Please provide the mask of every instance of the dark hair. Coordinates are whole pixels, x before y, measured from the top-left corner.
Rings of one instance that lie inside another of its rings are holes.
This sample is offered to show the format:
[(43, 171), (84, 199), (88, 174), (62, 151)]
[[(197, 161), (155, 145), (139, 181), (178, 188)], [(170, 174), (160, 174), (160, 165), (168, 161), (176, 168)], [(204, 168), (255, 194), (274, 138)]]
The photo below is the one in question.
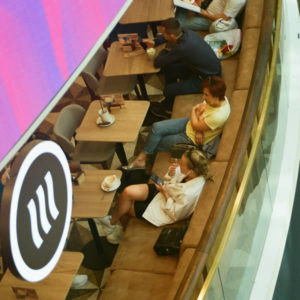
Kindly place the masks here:
[(226, 85), (224, 81), (221, 77), (217, 76), (209, 76), (202, 82), (201, 87), (202, 92), (204, 88), (207, 88), (213, 97), (217, 97), (220, 99), (218, 100), (223, 100), (225, 96), (226, 86)]
[(188, 168), (194, 171), (197, 177), (198, 176), (202, 176), (206, 179), (210, 179), (210, 177), (208, 173), (208, 160), (204, 153), (202, 151), (195, 149), (191, 149), (193, 150), (189, 150), (185, 151), (183, 155), (185, 155), (188, 159)]
[(165, 30), (168, 35), (173, 34), (176, 36), (179, 36), (182, 32), (180, 24), (178, 20), (174, 18), (170, 18), (161, 22), (160, 26), (165, 28)]

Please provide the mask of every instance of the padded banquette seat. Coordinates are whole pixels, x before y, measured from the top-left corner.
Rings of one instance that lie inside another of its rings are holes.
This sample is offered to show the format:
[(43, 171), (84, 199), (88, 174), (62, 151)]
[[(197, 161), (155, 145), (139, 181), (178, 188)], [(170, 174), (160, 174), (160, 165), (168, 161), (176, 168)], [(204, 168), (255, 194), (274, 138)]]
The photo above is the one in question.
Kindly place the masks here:
[[(247, 97), (250, 86), (256, 58), (261, 27), (264, 1), (260, 0), (247, 0), (242, 27), (242, 42), (240, 51), (234, 56), (222, 61), (223, 76), (227, 86), (226, 94), (231, 104), (231, 115), (224, 128), (216, 158), (210, 162), (210, 172), (213, 177), (213, 181), (207, 181), (200, 196), (183, 241), (179, 257), (160, 257), (155, 254), (153, 246), (161, 230), (139, 219), (131, 219), (129, 222), (112, 264), (111, 269), (112, 273), (100, 298), (104, 300), (121, 299), (174, 299), (183, 278), (187, 276), (186, 272), (190, 272), (189, 266), (192, 261), (202, 235), (209, 223), (209, 216), (212, 211), (224, 177), (242, 119), (243, 112), (247, 104)], [(176, 97), (171, 118), (188, 117), (192, 106), (198, 103), (201, 99), (201, 95), (184, 95)], [(164, 152), (159, 152), (154, 163), (153, 171), (161, 176), (165, 173), (170, 160), (170, 153)]]

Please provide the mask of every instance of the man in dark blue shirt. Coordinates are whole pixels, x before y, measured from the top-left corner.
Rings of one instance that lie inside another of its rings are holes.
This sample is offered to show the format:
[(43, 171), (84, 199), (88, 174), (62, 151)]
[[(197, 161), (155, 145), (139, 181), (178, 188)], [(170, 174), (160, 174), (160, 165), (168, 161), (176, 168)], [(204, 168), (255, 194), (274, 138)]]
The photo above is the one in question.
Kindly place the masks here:
[(148, 48), (167, 42), (165, 49), (162, 50), (154, 60), (154, 66), (163, 70), (165, 77), (165, 86), (164, 91), (165, 100), (159, 104), (155, 103), (151, 105), (150, 109), (153, 114), (157, 116), (168, 118), (173, 105), (174, 99), (176, 95), (201, 93), (200, 86), (203, 80), (208, 76), (216, 75), (221, 76), (222, 74), (220, 61), (207, 43), (195, 32), (187, 29), (181, 28), (179, 23), (174, 17), (161, 22), (161, 27), (162, 35), (160, 35), (153, 41), (147, 39), (145, 42)]

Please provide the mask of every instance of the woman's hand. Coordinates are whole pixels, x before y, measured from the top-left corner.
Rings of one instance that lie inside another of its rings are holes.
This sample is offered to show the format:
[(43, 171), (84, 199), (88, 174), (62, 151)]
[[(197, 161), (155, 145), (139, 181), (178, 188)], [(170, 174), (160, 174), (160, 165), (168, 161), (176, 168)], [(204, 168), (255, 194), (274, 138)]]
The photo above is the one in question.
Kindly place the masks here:
[(202, 145), (204, 141), (204, 133), (201, 131), (197, 131), (195, 134), (195, 140), (198, 145)]
[(161, 192), (165, 199), (166, 201), (169, 197), (169, 196), (165, 188), (162, 184), (159, 185), (155, 184), (156, 187), (159, 192)]
[(200, 103), (199, 105), (198, 103), (197, 112), (200, 116), (201, 115), (205, 112), (206, 104), (204, 103)]
[(173, 177), (175, 175), (176, 169), (178, 165), (178, 161), (179, 160), (175, 159), (174, 160), (171, 164), (168, 171), (168, 175), (171, 177)]

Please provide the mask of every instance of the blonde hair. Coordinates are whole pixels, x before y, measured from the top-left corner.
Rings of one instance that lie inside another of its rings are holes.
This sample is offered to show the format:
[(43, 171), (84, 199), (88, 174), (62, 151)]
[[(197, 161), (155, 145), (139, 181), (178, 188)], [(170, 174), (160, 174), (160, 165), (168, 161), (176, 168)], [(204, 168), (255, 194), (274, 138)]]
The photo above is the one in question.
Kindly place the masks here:
[(196, 176), (202, 176), (207, 180), (211, 178), (209, 174), (208, 165), (208, 160), (204, 153), (202, 151), (195, 149), (191, 149), (193, 150), (189, 150), (185, 151), (183, 155), (188, 158), (188, 167), (195, 172)]

